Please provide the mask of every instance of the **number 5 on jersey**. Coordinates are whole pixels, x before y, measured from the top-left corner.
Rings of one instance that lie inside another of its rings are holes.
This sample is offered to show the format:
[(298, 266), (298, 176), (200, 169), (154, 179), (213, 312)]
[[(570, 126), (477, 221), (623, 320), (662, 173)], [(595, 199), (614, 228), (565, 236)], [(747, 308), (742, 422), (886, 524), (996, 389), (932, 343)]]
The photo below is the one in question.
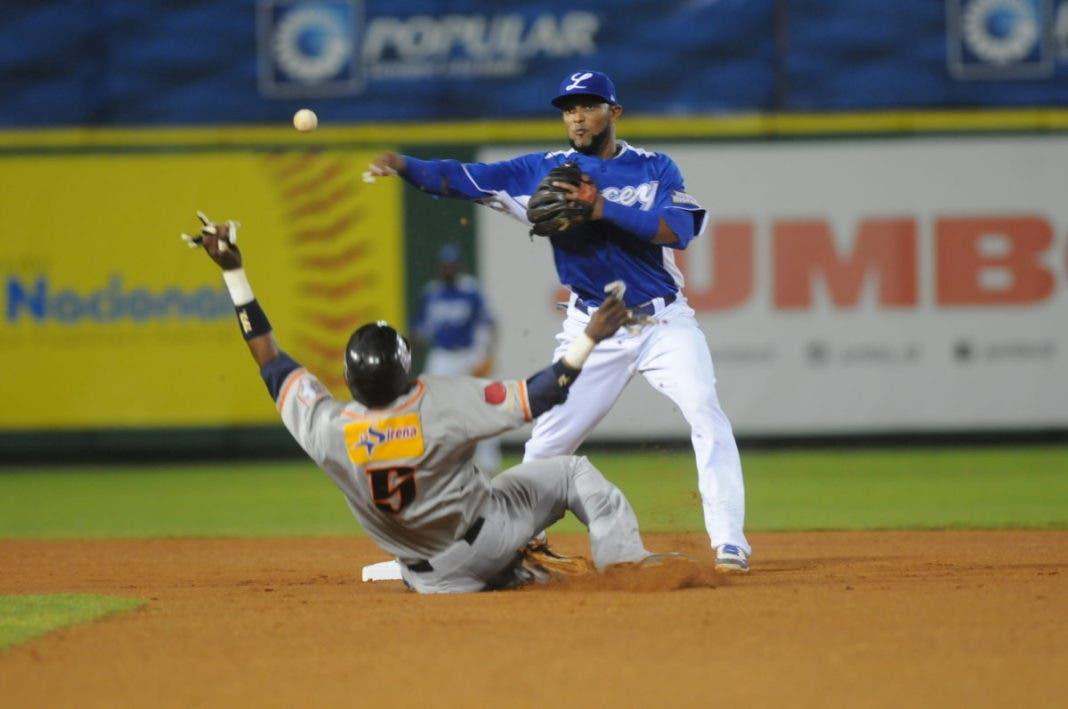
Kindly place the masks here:
[(414, 467), (390, 467), (388, 468), (366, 469), (365, 472), (369, 480), (372, 497), (377, 508), (385, 513), (394, 514), (398, 513), (414, 499), (417, 492)]

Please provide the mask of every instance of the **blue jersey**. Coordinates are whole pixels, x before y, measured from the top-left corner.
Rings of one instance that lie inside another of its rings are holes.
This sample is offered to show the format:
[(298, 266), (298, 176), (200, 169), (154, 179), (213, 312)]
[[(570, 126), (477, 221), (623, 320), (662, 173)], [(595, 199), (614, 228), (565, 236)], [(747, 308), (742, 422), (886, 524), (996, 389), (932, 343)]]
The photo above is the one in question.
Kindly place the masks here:
[(653, 233), (638, 234), (614, 222), (608, 217), (572, 227), (566, 232), (550, 236), (559, 280), (588, 304), (596, 305), (603, 301), (605, 285), (620, 278), (627, 284), (625, 299), (629, 307), (675, 293), (683, 284), (682, 275), (675, 263), (673, 249), (682, 249), (706, 228), (707, 212), (685, 191), (683, 177), (673, 160), (664, 154), (649, 152), (617, 140), (620, 149), (616, 156), (607, 160), (570, 150), (528, 154), (496, 163), (463, 163), (453, 160), (426, 161), (409, 158), (404, 178), (424, 191), (478, 201), (526, 223), (526, 205), (541, 180), (553, 168), (566, 162), (576, 162), (596, 183), (605, 200), (629, 210), (638, 210), (644, 214), (634, 214), (655, 229), (661, 217), (680, 239), (669, 247), (651, 243)]
[(442, 281), (433, 281), (426, 286), (419, 305), (414, 329), (435, 348), (453, 350), (470, 348), (474, 344), (478, 328), (483, 325), (491, 325), (493, 321), (477, 283), (470, 275), (460, 275), (452, 286)]

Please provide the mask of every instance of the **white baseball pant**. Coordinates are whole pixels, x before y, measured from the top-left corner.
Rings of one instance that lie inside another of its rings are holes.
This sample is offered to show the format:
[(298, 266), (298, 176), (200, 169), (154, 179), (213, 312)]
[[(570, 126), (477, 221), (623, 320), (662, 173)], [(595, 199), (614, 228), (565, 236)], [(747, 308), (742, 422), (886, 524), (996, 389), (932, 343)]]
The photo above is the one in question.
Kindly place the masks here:
[[(566, 401), (538, 417), (525, 448), (524, 461), (573, 454), (617, 400), (635, 372), (640, 372), (655, 389), (672, 399), (690, 425), (705, 525), (712, 547), (733, 543), (748, 554), (752, 550), (744, 534), (745, 494), (740, 458), (730, 422), (718, 402), (713, 363), (705, 338), (685, 297), (680, 294), (677, 300), (656, 312), (657, 323), (644, 326), (635, 334), (622, 330), (595, 346), (572, 387)], [(590, 316), (577, 308), (572, 297), (552, 361), (560, 358), (575, 337), (584, 331)]]

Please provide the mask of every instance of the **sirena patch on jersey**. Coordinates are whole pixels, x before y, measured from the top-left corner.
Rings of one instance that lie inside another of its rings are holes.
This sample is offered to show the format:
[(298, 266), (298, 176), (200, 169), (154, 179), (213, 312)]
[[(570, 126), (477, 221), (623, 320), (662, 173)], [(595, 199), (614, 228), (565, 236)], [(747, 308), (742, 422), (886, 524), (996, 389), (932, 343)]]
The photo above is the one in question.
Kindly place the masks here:
[(381, 419), (356, 421), (346, 425), (344, 429), (347, 449), (350, 460), (357, 465), (365, 465), (373, 461), (382, 461), (415, 458), (424, 453), (424, 443), (420, 418), (416, 412)]
[(672, 191), (671, 199), (673, 204), (686, 205), (696, 207), (700, 206), (696, 199), (687, 193), (677, 190)]

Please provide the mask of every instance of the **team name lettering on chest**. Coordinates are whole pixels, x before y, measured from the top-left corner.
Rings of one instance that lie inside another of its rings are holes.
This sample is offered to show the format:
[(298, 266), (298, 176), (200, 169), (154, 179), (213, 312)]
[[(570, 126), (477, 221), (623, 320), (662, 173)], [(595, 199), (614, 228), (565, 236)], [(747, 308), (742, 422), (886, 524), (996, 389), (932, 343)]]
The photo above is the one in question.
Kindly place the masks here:
[(658, 181), (650, 181), (635, 186), (613, 187), (607, 187), (600, 190), (605, 199), (626, 206), (632, 206), (639, 203), (643, 212), (651, 209), (655, 201), (659, 183)]

